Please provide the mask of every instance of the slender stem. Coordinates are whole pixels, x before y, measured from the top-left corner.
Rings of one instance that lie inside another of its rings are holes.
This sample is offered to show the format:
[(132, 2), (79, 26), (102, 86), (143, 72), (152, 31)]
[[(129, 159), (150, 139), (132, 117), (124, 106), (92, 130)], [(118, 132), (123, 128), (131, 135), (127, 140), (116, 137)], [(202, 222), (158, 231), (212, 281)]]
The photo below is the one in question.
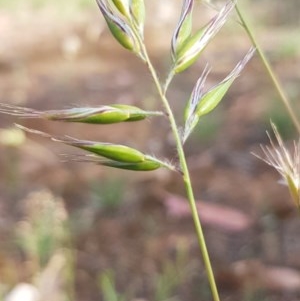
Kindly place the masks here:
[(194, 196), (189, 172), (184, 151), (181, 138), (179, 132), (175, 119), (173, 112), (166, 97), (166, 89), (173, 75), (171, 75), (169, 80), (167, 80), (164, 89), (161, 85), (159, 79), (155, 70), (147, 53), (145, 46), (141, 42), (141, 49), (147, 65), (152, 76), (160, 97), (167, 113), (172, 130), (175, 140), (182, 173), (185, 187), (191, 210), (198, 241), (199, 246), (203, 257), (203, 261), (206, 269), (207, 275), (211, 290), (214, 301), (220, 301), (220, 300), (215, 280), (209, 256), (202, 227), (198, 213)]
[(163, 94), (166, 95), (166, 93), (171, 82), (174, 76), (174, 73), (173, 68), (169, 73), (167, 77), (164, 85), (163, 86)]
[(267, 72), (278, 94), (288, 113), (298, 132), (299, 134), (300, 132), (300, 123), (295, 113), (286, 94), (285, 93), (279, 80), (276, 76), (270, 64), (258, 42), (255, 37), (252, 29), (249, 24), (245, 19), (240, 9), (238, 4), (236, 2), (235, 8), (240, 20), (252, 43), (256, 48), (257, 52), (260, 57)]

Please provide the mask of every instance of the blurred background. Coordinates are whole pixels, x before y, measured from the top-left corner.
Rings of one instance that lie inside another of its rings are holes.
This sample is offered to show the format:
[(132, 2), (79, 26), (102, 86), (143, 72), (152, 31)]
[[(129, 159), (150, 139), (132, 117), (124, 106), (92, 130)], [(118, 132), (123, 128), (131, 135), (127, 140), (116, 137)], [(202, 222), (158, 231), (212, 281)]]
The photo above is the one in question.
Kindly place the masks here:
[[(155, 301), (212, 300), (180, 176), (164, 170), (137, 173), (117, 170), (76, 162), (66, 162), (61, 155), (81, 153), (75, 149), (17, 130), (14, 123), (55, 134), (66, 134), (77, 138), (125, 144), (159, 157), (176, 160), (174, 143), (166, 120), (158, 117), (140, 123), (102, 126), (58, 123), (40, 120), (23, 120), (1, 114), (0, 119), (0, 300), (11, 301), (59, 300), (102, 301), (151, 300)], [(269, 144), (265, 130), (270, 130), (269, 119), (275, 122), (288, 145), (298, 136), (259, 59), (256, 55), (246, 67), (218, 108), (203, 119), (185, 146), (199, 208), (222, 300), (288, 301), (300, 299), (300, 218), (285, 186), (278, 184), (279, 174), (254, 157), (251, 152), (260, 153), (259, 144)], [(112, 39), (94, 0), (43, 1), (39, 0), (0, 0), (0, 102), (43, 110), (118, 103), (135, 105), (148, 109), (161, 108), (154, 86), (145, 66)], [(255, 33), (291, 100), (295, 111), (299, 113), (300, 77), (300, 1), (246, 0), (240, 2), (242, 11), (255, 27)], [(168, 94), (180, 125), (184, 107), (194, 85), (207, 62), (213, 68), (206, 83), (208, 88), (221, 81), (243, 57), (252, 44), (239, 24), (236, 14), (232, 13), (231, 18), (194, 66), (174, 79)], [(161, 78), (167, 74), (170, 64), (170, 40), (181, 10), (181, 1), (177, 0), (147, 1), (146, 45)], [(197, 0), (194, 27), (203, 25), (217, 12), (206, 4)], [(219, 8), (224, 2), (210, 1)]]

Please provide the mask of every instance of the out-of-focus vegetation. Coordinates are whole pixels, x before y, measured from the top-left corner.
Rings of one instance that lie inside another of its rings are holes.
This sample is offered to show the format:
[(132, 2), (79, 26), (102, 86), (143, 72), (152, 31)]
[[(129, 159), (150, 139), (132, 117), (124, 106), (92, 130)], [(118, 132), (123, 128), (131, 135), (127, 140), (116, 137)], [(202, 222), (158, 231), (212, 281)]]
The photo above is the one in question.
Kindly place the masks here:
[(94, 4), (93, 1), (85, 0), (73, 0), (75, 1), (68, 0), (64, 1), (54, 0), (49, 2), (41, 0), (2, 0), (0, 4), (0, 8), (2, 9), (19, 10), (26, 8), (34, 10), (39, 9), (41, 9), (47, 7), (52, 7), (57, 9), (57, 11), (63, 11), (76, 12), (81, 13), (83, 8), (83, 10), (87, 8), (93, 7)]

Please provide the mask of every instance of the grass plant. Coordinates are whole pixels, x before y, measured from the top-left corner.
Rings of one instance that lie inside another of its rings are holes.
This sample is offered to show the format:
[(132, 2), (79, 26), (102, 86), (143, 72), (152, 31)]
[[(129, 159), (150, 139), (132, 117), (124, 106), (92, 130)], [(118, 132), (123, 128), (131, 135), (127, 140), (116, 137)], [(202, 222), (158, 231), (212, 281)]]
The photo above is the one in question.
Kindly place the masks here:
[(58, 298), (52, 297), (48, 300), (72, 300), (74, 291), (74, 272), (73, 251), (70, 246), (71, 239), (69, 230), (67, 226), (68, 219), (68, 215), (64, 207), (62, 199), (56, 197), (46, 190), (30, 193), (24, 201), (24, 218), (20, 221), (16, 230), (16, 240), (27, 259), (29, 263), (28, 273), (32, 276), (32, 282), (37, 289), (42, 299), (48, 294), (48, 290), (52, 290), (51, 293)]
[(123, 179), (114, 177), (115, 178), (109, 178), (100, 183), (100, 185), (98, 181), (94, 181), (90, 184), (91, 196), (92, 206), (95, 211), (99, 211), (101, 209), (106, 212), (111, 213), (117, 210), (121, 206), (125, 192), (125, 182)]
[(104, 301), (126, 301), (128, 297), (118, 292), (116, 286), (115, 276), (113, 271), (111, 270), (105, 270), (99, 275), (98, 280), (98, 284), (102, 294), (103, 298)]
[[(164, 260), (160, 270), (156, 272), (151, 281), (152, 299), (156, 301), (164, 301), (169, 300), (175, 301), (180, 300), (176, 293), (176, 292), (182, 283), (188, 276), (191, 269), (191, 263), (190, 265), (187, 251), (185, 247), (179, 243), (176, 247), (176, 253), (174, 258)], [(119, 292), (116, 283), (116, 275), (113, 269), (106, 269), (99, 274), (97, 283), (103, 297), (104, 301), (123, 301), (132, 300), (137, 290), (137, 286), (131, 288), (127, 288), (126, 292), (124, 293)]]
[[(99, 8), (112, 34), (119, 44), (132, 53), (146, 65), (152, 78), (159, 97), (161, 110), (152, 112), (123, 104), (116, 104), (93, 108), (85, 107), (66, 110), (38, 111), (32, 109), (16, 107), (10, 105), (0, 104), (0, 112), (26, 118), (42, 118), (54, 121), (67, 122), (77, 122), (99, 124), (126, 122), (140, 122), (148, 117), (157, 118), (165, 118), (170, 126), (176, 146), (176, 152), (173, 159), (161, 159), (128, 146), (112, 143), (81, 140), (67, 136), (60, 137), (19, 126), (22, 130), (49, 138), (53, 141), (73, 146), (89, 152), (88, 155), (71, 157), (72, 160), (90, 162), (103, 166), (136, 171), (149, 171), (164, 168), (176, 173), (182, 178), (190, 208), (198, 241), (207, 275), (213, 301), (220, 300), (209, 255), (207, 248), (203, 231), (198, 213), (184, 147), (186, 142), (203, 116), (209, 114), (216, 108), (254, 53), (253, 47), (229, 74), (220, 82), (208, 89), (204, 87), (210, 71), (209, 65), (204, 68), (195, 84), (190, 96), (186, 101), (185, 109), (182, 115), (184, 122), (180, 126), (175, 117), (171, 101), (168, 97), (168, 89), (174, 77), (183, 72), (195, 63), (206, 47), (218, 33), (228, 19), (236, 4), (232, 1), (227, 2), (208, 23), (197, 29), (193, 30), (193, 9), (195, 5), (195, 0), (184, 0), (182, 6), (180, 17), (172, 35), (170, 49), (171, 63), (168, 74), (161, 80), (150, 59), (144, 38), (145, 7), (144, 0), (96, 0)], [(101, 282), (107, 288), (110, 281), (108, 276), (103, 276)], [(110, 300), (120, 300), (120, 296), (114, 294)], [(108, 298), (112, 289), (106, 289)]]
[[(199, 123), (205, 121), (201, 118), (212, 112), (222, 100), (230, 87), (253, 55), (254, 49), (250, 50), (225, 79), (208, 89), (204, 87), (210, 71), (209, 65), (202, 70), (186, 103), (185, 109), (182, 115), (183, 124), (176, 120), (171, 100), (168, 96), (168, 91), (174, 77), (183, 72), (194, 64), (228, 19), (231, 12), (235, 10), (239, 18), (240, 23), (244, 28), (263, 63), (272, 82), (296, 129), (300, 134), (300, 122), (279, 80), (275, 74), (239, 4), (232, 0), (228, 1), (207, 24), (197, 30), (193, 30), (193, 9), (197, 1), (183, 0), (180, 17), (171, 37), (170, 50), (171, 64), (167, 75), (162, 80), (153, 65), (147, 49), (144, 37), (144, 26), (146, 13), (144, 0), (96, 0), (99, 8), (113, 36), (120, 44), (144, 63), (151, 76), (160, 100), (160, 108), (156, 111), (148, 111), (138, 107), (121, 104), (109, 104), (97, 107), (79, 107), (61, 110), (42, 111), (5, 104), (0, 104), (0, 112), (23, 118), (42, 118), (50, 121), (90, 123), (95, 125), (126, 122), (131, 123), (140, 122), (149, 118), (164, 118), (169, 123), (176, 146), (173, 158), (162, 159), (126, 145), (109, 142), (101, 142), (82, 140), (66, 136), (56, 136), (19, 126), (22, 130), (48, 138), (54, 141), (76, 147), (88, 152), (88, 155), (68, 156), (70, 160), (89, 162), (102, 166), (135, 171), (150, 171), (165, 168), (182, 178), (193, 219), (196, 235), (206, 271), (213, 301), (220, 300), (209, 254), (197, 209), (184, 146)], [(19, 229), (18, 238), (24, 252), (34, 261), (38, 270), (44, 268), (58, 249), (62, 249), (66, 234), (63, 224), (52, 224), (57, 220), (50, 213), (57, 212), (51, 208), (42, 208), (42, 213), (33, 210), (25, 227)], [(258, 157), (277, 170), (288, 187), (296, 206), (300, 212), (300, 141), (294, 143), (294, 153), (289, 152), (283, 141), (275, 124), (272, 124), (275, 140), (269, 135), (271, 146), (262, 146), (263, 155)], [(172, 277), (182, 268), (179, 264), (167, 262), (157, 280), (155, 300), (161, 300), (172, 296), (172, 290), (178, 286), (180, 279)], [(113, 271), (106, 271), (101, 274), (98, 280), (105, 300), (114, 301), (125, 301), (127, 297), (117, 292)], [(115, 188), (118, 182), (107, 183), (107, 190), (102, 189), (105, 198), (104, 207), (113, 208), (118, 206), (123, 187)], [(17, 1), (3, 1), (6, 7), (14, 5)], [(78, 1), (80, 6), (88, 4), (88, 0)], [(34, 6), (40, 6), (40, 1), (33, 1)], [(54, 229), (60, 232), (54, 235)], [(114, 194), (109, 193), (114, 189)]]
[(167, 259), (163, 264), (162, 270), (154, 279), (154, 287), (155, 285), (154, 299), (155, 301), (168, 300), (172, 300), (176, 301), (178, 298), (175, 293), (178, 288), (186, 278), (188, 273), (188, 258), (187, 253), (184, 247), (179, 244), (176, 250), (176, 255), (173, 261)]

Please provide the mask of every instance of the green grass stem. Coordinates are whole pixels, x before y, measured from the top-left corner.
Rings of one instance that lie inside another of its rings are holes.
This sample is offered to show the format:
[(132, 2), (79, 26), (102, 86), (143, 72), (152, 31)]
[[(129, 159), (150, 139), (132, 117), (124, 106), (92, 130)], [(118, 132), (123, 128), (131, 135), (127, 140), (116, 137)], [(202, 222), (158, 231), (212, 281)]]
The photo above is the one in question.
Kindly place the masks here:
[(295, 113), (295, 111), (292, 107), (290, 101), (285, 92), (280, 82), (273, 69), (256, 38), (254, 35), (254, 32), (248, 21), (245, 19), (244, 15), (241, 11), (240, 6), (236, 3), (235, 9), (240, 20), (241, 24), (244, 28), (250, 39), (252, 43), (256, 48), (258, 54), (261, 59), (264, 66), (278, 94), (281, 101), (285, 107), (293, 123), (299, 134), (300, 134), (300, 123)]
[(169, 74), (165, 84), (162, 85), (149, 57), (147, 50), (142, 40), (139, 38), (140, 42), (142, 55), (145, 62), (150, 72), (156, 87), (161, 100), (166, 111), (173, 134), (175, 140), (177, 152), (185, 188), (191, 211), (198, 242), (207, 274), (207, 277), (209, 282), (212, 295), (214, 301), (220, 301), (219, 295), (210, 259), (201, 223), (200, 218), (198, 214), (196, 203), (194, 195), (189, 171), (183, 146), (178, 126), (177, 126), (175, 118), (169, 102), (166, 96), (167, 89), (173, 77), (173, 73)]

